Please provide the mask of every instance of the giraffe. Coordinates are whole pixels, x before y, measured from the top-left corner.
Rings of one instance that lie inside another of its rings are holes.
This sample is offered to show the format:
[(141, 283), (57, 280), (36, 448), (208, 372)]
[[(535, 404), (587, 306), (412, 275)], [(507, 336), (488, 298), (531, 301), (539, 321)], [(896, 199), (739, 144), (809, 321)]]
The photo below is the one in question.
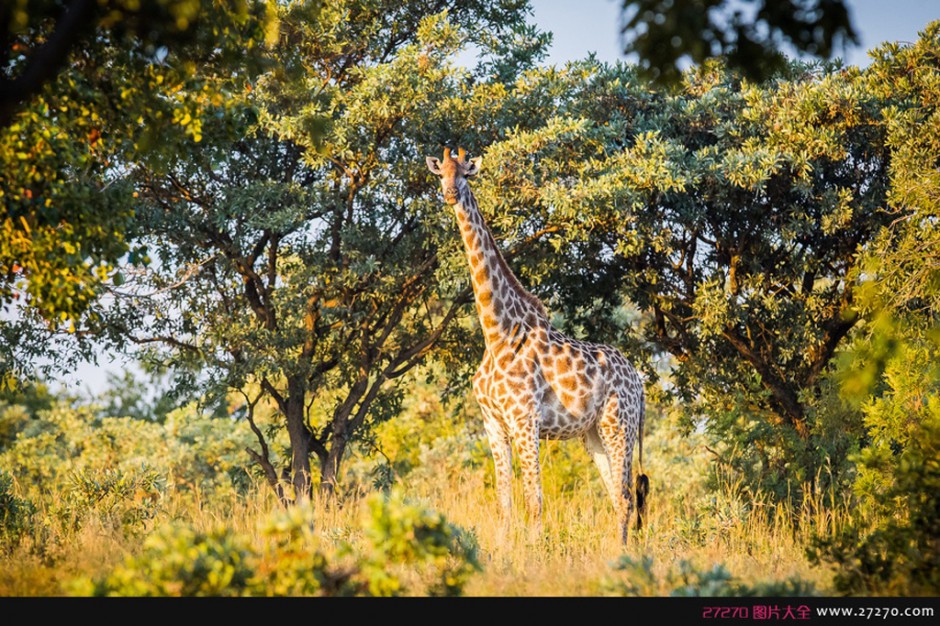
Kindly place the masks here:
[[(636, 495), (637, 529), (642, 527), (649, 481), (642, 471), (642, 436), (644, 416), (644, 390), (641, 377), (621, 353), (610, 346), (572, 340), (553, 327), (542, 303), (522, 286), (509, 267), (483, 217), (467, 181), (481, 170), (482, 156), (468, 160), (462, 147), (456, 159), (446, 147), (442, 159), (426, 157), (429, 170), (440, 177), (445, 202), (453, 207), (469, 264), (476, 307), (485, 340), (485, 351), (482, 362), (472, 380), (472, 388), (481, 410), (495, 468), (497, 494), (504, 524), (508, 524), (511, 514), (511, 454), (514, 447), (522, 474), (526, 511), (537, 532), (541, 532), (542, 497), (539, 457), (540, 439), (565, 439), (580, 437), (598, 468), (619, 519), (620, 540), (626, 544)], [(638, 441), (640, 473), (631, 489), (633, 447)]]

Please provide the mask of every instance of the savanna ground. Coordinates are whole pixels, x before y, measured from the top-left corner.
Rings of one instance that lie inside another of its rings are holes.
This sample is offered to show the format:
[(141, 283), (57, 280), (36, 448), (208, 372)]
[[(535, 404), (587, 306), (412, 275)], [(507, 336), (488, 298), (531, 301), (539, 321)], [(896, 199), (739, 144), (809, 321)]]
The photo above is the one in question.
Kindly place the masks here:
[[(246, 425), (225, 418), (199, 417), (194, 406), (178, 409), (162, 423), (115, 417), (93, 418), (94, 406), (73, 408), (58, 399), (30, 417), (23, 405), (6, 405), (1, 414), (4, 436), (19, 435), (0, 457), (3, 467), (15, 467), (17, 478), (3, 493), (7, 528), (0, 570), (0, 595), (16, 596), (111, 593), (174, 595), (179, 592), (226, 595), (244, 591), (230, 558), (241, 541), (260, 547), (271, 541), (273, 525), (286, 537), (300, 532), (306, 542), (298, 551), (320, 551), (327, 556), (326, 569), (377, 559), (380, 567), (403, 580), (393, 593), (424, 594), (463, 561), (477, 561), (479, 569), (460, 570), (450, 590), (470, 595), (552, 596), (618, 594), (649, 595), (832, 594), (832, 569), (809, 561), (805, 549), (814, 535), (839, 529), (845, 514), (808, 498), (791, 508), (747, 491), (731, 472), (716, 471), (715, 459), (699, 435), (683, 433), (666, 416), (650, 414), (643, 466), (654, 483), (647, 525), (624, 550), (617, 539), (615, 516), (594, 466), (577, 440), (543, 445), (544, 533), (536, 538), (519, 517), (508, 534), (502, 534), (487, 447), (474, 403), (441, 400), (439, 387), (417, 384), (404, 404), (400, 419), (380, 426), (372, 445), (353, 454), (337, 505), (315, 498), (309, 509), (288, 513), (263, 481), (246, 473), (244, 447), (254, 443)], [(318, 568), (308, 561), (306, 572), (293, 572), (301, 587), (279, 587), (262, 573), (274, 563), (289, 573), (298, 553), (282, 546), (252, 571), (263, 581), (252, 593), (325, 593), (326, 583), (307, 580)], [(442, 515), (462, 530), (456, 544), (441, 539), (444, 557), (405, 546), (422, 541), (422, 522), (410, 518), (412, 506)], [(231, 543), (207, 546), (186, 533), (225, 535)], [(369, 512), (384, 490), (391, 494), (391, 508), (377, 516)], [(514, 502), (521, 503), (521, 482), (515, 481)], [(23, 524), (13, 526), (17, 500)], [(363, 573), (361, 594), (373, 580)], [(399, 528), (390, 520), (412, 519)]]

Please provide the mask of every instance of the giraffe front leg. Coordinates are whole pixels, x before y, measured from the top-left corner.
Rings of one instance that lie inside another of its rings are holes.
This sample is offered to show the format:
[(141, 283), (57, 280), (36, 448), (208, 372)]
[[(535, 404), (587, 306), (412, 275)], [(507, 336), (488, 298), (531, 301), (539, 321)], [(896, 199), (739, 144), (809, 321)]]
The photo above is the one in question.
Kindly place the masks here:
[(484, 426), (488, 439), (494, 463), (495, 483), (500, 508), (501, 524), (504, 528), (508, 527), (511, 517), (511, 478), (512, 474), (511, 463), (511, 448), (508, 435), (498, 421), (493, 419), (489, 409), (482, 409), (484, 416)]
[(527, 516), (531, 525), (530, 530), (534, 536), (541, 536), (542, 526), (542, 489), (540, 472), (538, 427), (537, 423), (515, 436), (516, 449), (522, 474)]

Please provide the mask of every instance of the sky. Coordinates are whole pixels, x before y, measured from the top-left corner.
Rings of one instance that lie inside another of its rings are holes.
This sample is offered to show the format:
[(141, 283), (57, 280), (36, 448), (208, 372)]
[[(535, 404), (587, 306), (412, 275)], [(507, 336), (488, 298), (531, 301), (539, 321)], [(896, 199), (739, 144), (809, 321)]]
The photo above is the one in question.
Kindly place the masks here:
[[(530, 0), (534, 10), (534, 21), (542, 29), (553, 33), (553, 43), (548, 62), (558, 64), (585, 57), (591, 52), (595, 52), (599, 60), (609, 62), (625, 59), (620, 50), (619, 33), (620, 0)], [(866, 66), (869, 61), (866, 51), (885, 41), (916, 41), (919, 31), (931, 21), (940, 18), (940, 3), (935, 0), (846, 0), (861, 41), (861, 46), (848, 51), (843, 58), (847, 65)]]
[[(541, 30), (553, 32), (553, 42), (547, 62), (561, 65), (567, 61), (581, 59), (594, 52), (599, 60), (610, 63), (625, 59), (620, 50), (619, 21), (621, 1), (617, 0), (531, 0), (535, 22)], [(885, 41), (916, 41), (919, 32), (932, 20), (940, 18), (940, 3), (935, 0), (847, 0), (862, 45), (848, 51), (843, 58), (848, 65), (864, 66), (868, 64), (867, 50)], [(99, 366), (85, 365), (59, 379), (74, 392), (99, 393), (107, 387), (107, 371), (118, 372), (133, 366), (122, 357), (112, 359), (107, 355), (101, 354)]]

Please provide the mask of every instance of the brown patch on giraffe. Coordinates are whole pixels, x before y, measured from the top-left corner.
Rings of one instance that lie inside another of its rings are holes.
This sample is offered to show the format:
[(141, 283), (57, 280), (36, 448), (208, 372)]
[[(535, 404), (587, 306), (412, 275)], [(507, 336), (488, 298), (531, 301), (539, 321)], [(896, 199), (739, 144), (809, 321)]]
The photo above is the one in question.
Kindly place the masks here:
[(509, 367), (513, 360), (514, 356), (512, 352), (505, 350), (496, 358), (496, 364), (500, 369), (505, 370)]
[(506, 378), (508, 391), (517, 394), (525, 390), (525, 385), (522, 379), (514, 377)]
[(561, 376), (559, 379), (562, 389), (570, 393), (574, 393), (578, 386), (578, 382), (574, 375), (568, 375), (566, 376)]

